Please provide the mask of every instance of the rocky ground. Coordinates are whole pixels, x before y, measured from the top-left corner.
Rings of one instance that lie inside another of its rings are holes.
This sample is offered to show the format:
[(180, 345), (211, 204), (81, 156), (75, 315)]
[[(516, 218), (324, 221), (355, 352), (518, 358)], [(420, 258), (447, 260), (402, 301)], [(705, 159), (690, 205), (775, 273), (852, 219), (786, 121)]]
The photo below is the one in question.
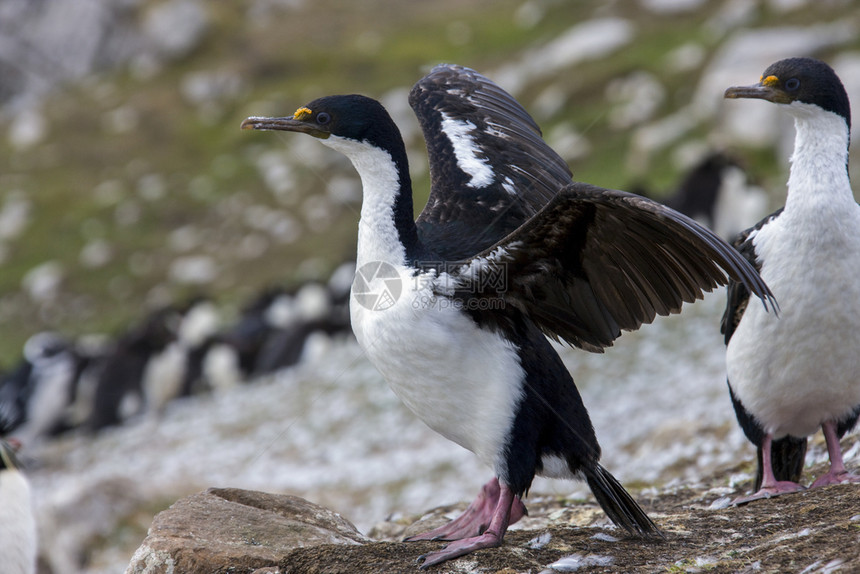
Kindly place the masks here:
[[(857, 546), (860, 541), (860, 491), (856, 485), (838, 485), (751, 503), (737, 508), (729, 503), (738, 490), (725, 485), (730, 477), (716, 474), (697, 486), (672, 488), (652, 495), (640, 494), (639, 500), (663, 531), (665, 539), (645, 541), (621, 536), (595, 504), (581, 500), (541, 498), (529, 503), (530, 515), (512, 528), (501, 548), (480, 551), (466, 557), (430, 568), (429, 572), (501, 574), (575, 572), (649, 573), (668, 572), (818, 573), (860, 571)], [(271, 525), (258, 535), (252, 535), (253, 526), (242, 527), (242, 536), (250, 547), (245, 554), (232, 532), (200, 534), (209, 541), (203, 549), (192, 534), (181, 533), (182, 541), (172, 547), (173, 565), (187, 572), (236, 572), (310, 574), (330, 574), (351, 572), (410, 573), (419, 571), (417, 557), (440, 547), (442, 542), (399, 542), (403, 537), (432, 528), (463, 509), (464, 505), (437, 508), (413, 523), (412, 518), (381, 524), (369, 534), (378, 540), (369, 542), (343, 524), (338, 516), (322, 516), (330, 520), (332, 544), (322, 543), (324, 536), (303, 537), (299, 543), (307, 546), (266, 555)], [(172, 526), (190, 526), (172, 509), (157, 519), (148, 543), (171, 528), (168, 513), (175, 521)], [(243, 499), (243, 492), (209, 492), (185, 500), (200, 500), (213, 494), (235, 501)], [(149, 570), (129, 568), (129, 572), (151, 574), (170, 571), (150, 560)], [(303, 507), (294, 510), (312, 518), (315, 535), (319, 531), (321, 510), (311, 514)], [(249, 492), (245, 503), (261, 506), (267, 499)], [(220, 551), (227, 538), (233, 554)], [(282, 512), (281, 506), (274, 504), (270, 512)], [(142, 565), (143, 553), (134, 564)], [(827, 469), (813, 468), (814, 474)]]
[[(437, 570), (441, 572), (502, 572), (509, 574), (524, 572), (723, 572), (857, 572), (860, 566), (857, 548), (860, 536), (860, 490), (854, 485), (844, 485), (752, 503), (742, 507), (726, 506), (736, 490), (725, 486), (727, 476), (713, 476), (706, 485), (673, 489), (650, 497), (640, 496), (643, 505), (665, 534), (665, 540), (643, 541), (627, 538), (614, 539), (618, 532), (606, 527), (606, 519), (595, 506), (552, 500), (531, 506), (532, 517), (519, 530), (511, 532), (502, 548), (478, 553), (472, 560), (468, 558)], [(414, 560), (415, 555), (430, 551), (440, 544), (377, 545), (343, 549), (328, 558), (322, 548), (296, 550), (282, 561), (283, 571), (294, 573), (346, 572), (352, 560), (363, 572), (409, 572), (414, 570), (399, 562)], [(535, 537), (550, 535), (546, 546), (535, 549)]]

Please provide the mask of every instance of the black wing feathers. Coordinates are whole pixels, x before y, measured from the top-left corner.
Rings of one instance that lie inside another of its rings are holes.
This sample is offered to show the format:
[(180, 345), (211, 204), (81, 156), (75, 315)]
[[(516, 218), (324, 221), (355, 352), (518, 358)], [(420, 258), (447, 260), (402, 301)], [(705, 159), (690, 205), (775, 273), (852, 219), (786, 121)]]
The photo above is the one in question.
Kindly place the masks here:
[[(711, 232), (681, 214), (640, 196), (575, 182), (560, 191), (544, 209), (509, 236), (471, 261), (468, 269), (484, 266), (503, 268), (507, 278), (504, 292), (493, 294), (531, 317), (547, 335), (590, 351), (598, 351), (611, 344), (625, 330), (634, 330), (660, 316), (678, 312), (684, 302), (692, 302), (730, 278), (744, 283), (768, 305), (775, 306), (775, 301), (760, 277), (737, 252)], [(464, 299), (475, 294), (458, 293)]]
[[(661, 315), (677, 312), (684, 302), (691, 302), (731, 278), (743, 284), (773, 306), (775, 302), (758, 275), (737, 252), (707, 230), (681, 214), (640, 196), (572, 182), (568, 165), (543, 141), (537, 124), (515, 99), (487, 78), (470, 69), (451, 65), (439, 65), (414, 86), (408, 98), (424, 132), (430, 159), (431, 191), (428, 203), (416, 221), (421, 241), (442, 260), (466, 262), (460, 272), (464, 282), (453, 290), (462, 299), (501, 297), (506, 304), (525, 313), (548, 335), (594, 352), (612, 344), (623, 330), (633, 330)], [(504, 289), (474, 290), (475, 273), (505, 274)], [(490, 323), (504, 321), (504, 314), (488, 313), (484, 319)]]
[[(419, 120), (427, 145), (430, 164), (431, 192), (428, 201), (417, 222), (422, 241), (445, 260), (467, 259), (501, 240), (538, 211), (563, 187), (571, 182), (571, 173), (565, 162), (543, 140), (537, 124), (515, 99), (486, 77), (470, 69), (452, 65), (439, 65), (413, 87), (408, 99)], [(472, 151), (491, 176), (477, 180), (458, 163), (455, 146)], [(455, 122), (464, 133), (443, 129), (446, 122)]]

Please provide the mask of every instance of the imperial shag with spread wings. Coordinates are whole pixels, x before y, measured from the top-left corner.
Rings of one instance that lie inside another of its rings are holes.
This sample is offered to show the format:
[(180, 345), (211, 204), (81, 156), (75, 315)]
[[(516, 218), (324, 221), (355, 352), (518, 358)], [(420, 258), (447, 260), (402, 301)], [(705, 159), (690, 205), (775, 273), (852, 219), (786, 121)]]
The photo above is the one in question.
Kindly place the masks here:
[[(447, 525), (411, 539), (449, 540), (447, 547), (422, 557), (424, 568), (483, 548), (500, 546), (507, 527), (526, 513), (522, 500), (536, 475), (585, 480), (611, 520), (634, 536), (659, 537), (659, 530), (621, 485), (599, 462), (600, 448), (585, 407), (571, 377), (544, 334), (588, 351), (599, 352), (627, 330), (633, 330), (661, 315), (671, 314), (732, 277), (771, 306), (776, 303), (755, 270), (731, 247), (687, 217), (639, 196), (572, 181), (567, 164), (543, 141), (537, 124), (509, 94), (477, 72), (460, 66), (439, 65), (413, 87), (408, 100), (419, 119), (429, 150), (431, 191), (427, 205), (415, 222), (406, 150), (397, 127), (381, 104), (360, 94), (323, 97), (282, 118), (247, 118), (242, 128), (306, 133), (349, 157), (361, 177), (363, 196), (358, 235), (357, 269), (386, 270), (370, 285), (374, 273), (363, 274), (352, 287), (351, 323), (358, 342), (401, 400), (432, 429), (473, 452), (496, 473), (465, 513)], [(356, 300), (356, 285), (365, 293), (383, 289), (392, 276), (401, 277), (406, 287), (397, 299), (375, 307)]]
[(757, 85), (728, 88), (724, 97), (762, 99), (777, 104), (794, 117), (796, 135), (785, 206), (735, 238), (734, 245), (755, 266), (779, 298), (782, 311), (778, 320), (754, 307), (748, 308), (749, 292), (744, 285), (731, 281), (722, 327), (727, 347), (726, 363), (730, 393), (741, 428), (758, 449), (758, 473), (754, 494), (736, 499), (736, 504), (804, 489), (798, 482), (803, 470), (808, 436), (822, 427), (831, 463), (830, 471), (815, 480), (813, 486), (860, 480), (860, 476), (846, 472), (839, 439), (856, 424), (860, 413), (860, 283), (856, 278), (860, 262), (860, 207), (855, 201), (849, 179), (850, 101), (838, 76), (826, 63), (808, 58), (789, 58), (768, 66)]

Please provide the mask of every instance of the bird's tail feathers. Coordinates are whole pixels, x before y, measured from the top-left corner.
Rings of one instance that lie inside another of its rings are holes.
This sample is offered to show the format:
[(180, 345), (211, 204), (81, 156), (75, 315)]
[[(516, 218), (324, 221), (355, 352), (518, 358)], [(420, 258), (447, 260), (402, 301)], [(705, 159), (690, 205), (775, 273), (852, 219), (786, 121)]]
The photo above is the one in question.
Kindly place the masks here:
[(601, 507), (614, 524), (626, 530), (629, 534), (645, 538), (664, 538), (663, 534), (616, 478), (603, 467), (595, 462), (594, 467), (581, 469), (591, 490)]

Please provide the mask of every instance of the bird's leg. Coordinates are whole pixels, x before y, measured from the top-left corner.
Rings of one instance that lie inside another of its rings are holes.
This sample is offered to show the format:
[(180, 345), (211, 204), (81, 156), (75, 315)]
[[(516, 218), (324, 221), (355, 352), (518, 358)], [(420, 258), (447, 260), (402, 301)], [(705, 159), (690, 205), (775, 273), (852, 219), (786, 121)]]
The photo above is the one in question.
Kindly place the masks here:
[(512, 508), (518, 499), (507, 485), (498, 483), (499, 489), (498, 500), (487, 528), (480, 535), (451, 542), (442, 549), (419, 557), (423, 569), (457, 557), (463, 556), (479, 549), (498, 547), (502, 544), (505, 533), (511, 521)]
[(777, 481), (774, 474), (772, 466), (771, 450), (772, 434), (766, 434), (763, 439), (762, 446), (762, 470), (763, 478), (761, 487), (757, 492), (745, 497), (740, 497), (732, 501), (734, 505), (744, 504), (758, 499), (769, 498), (783, 494), (798, 492), (806, 489), (801, 485), (791, 481)]
[[(498, 505), (501, 489), (498, 478), (494, 478), (483, 486), (477, 497), (460, 516), (447, 524), (433, 530), (407, 538), (406, 541), (432, 540), (452, 541), (479, 536), (487, 529)], [(520, 498), (515, 496), (511, 505), (510, 511), (509, 524), (517, 522), (522, 516), (527, 515), (527, 510)]]
[(812, 488), (845, 482), (860, 482), (860, 476), (848, 472), (845, 468), (839, 439), (836, 427), (836, 423), (832, 421), (827, 421), (822, 424), (822, 429), (825, 437), (831, 465), (829, 472), (821, 476), (812, 483)]

